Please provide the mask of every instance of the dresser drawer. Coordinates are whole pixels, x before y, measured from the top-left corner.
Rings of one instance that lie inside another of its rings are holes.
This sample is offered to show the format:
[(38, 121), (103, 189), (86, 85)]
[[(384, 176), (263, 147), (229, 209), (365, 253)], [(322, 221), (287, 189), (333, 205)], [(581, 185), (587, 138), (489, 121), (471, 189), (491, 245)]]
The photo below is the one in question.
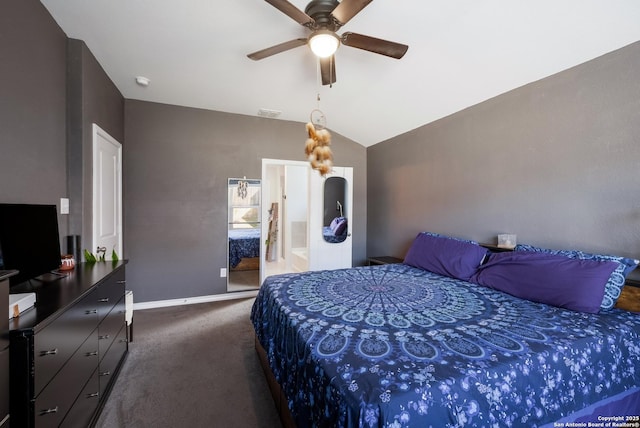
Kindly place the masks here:
[[(34, 383), (34, 395), (37, 396), (56, 374), (97, 326), (97, 317), (96, 290), (94, 290), (37, 334), (34, 338), (34, 347), (33, 354), (35, 370)], [(96, 342), (93, 352), (98, 350)]]
[[(35, 422), (35, 427), (58, 427), (94, 372), (98, 363), (97, 346), (97, 328), (62, 368), (59, 373), (36, 398), (33, 404), (33, 411)], [(99, 394), (98, 389), (93, 392)]]
[(111, 311), (102, 321), (98, 326), (99, 350), (100, 359), (102, 359), (113, 342), (122, 327), (125, 323), (125, 300), (123, 295)]
[(104, 357), (99, 364), (99, 374), (100, 392), (101, 396), (104, 396), (106, 390), (112, 380), (113, 380), (119, 364), (127, 350), (126, 329), (123, 324), (111, 346)]
[(98, 297), (97, 295), (99, 319), (101, 320), (110, 313), (114, 305), (124, 296), (125, 288), (125, 270), (120, 270), (107, 280), (98, 286)]
[(62, 422), (60, 426), (62, 428), (84, 428), (88, 427), (93, 416), (99, 404), (99, 388), (98, 371), (95, 369), (89, 380)]

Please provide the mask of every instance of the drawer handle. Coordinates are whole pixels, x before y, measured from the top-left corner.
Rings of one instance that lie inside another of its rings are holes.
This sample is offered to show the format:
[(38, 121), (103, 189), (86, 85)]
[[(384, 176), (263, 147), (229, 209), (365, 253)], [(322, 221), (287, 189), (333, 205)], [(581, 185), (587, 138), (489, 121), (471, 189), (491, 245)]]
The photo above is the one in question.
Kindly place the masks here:
[(108, 376), (110, 375), (110, 371), (106, 371), (105, 372), (101, 372), (100, 371), (99, 376)]
[(58, 406), (56, 406), (56, 407), (43, 410), (40, 413), (40, 415), (44, 415), (58, 412)]
[(118, 280), (117, 283), (120, 284), (125, 284), (126, 282), (126, 280)]
[(58, 349), (56, 348), (51, 350), (45, 351), (41, 351), (40, 355), (42, 356), (55, 355), (58, 353)]
[(88, 394), (87, 397), (88, 398), (94, 398), (99, 396), (99, 392), (95, 392), (95, 393)]
[(100, 335), (99, 338), (99, 340), (109, 339), (110, 337), (110, 335)]
[(98, 351), (94, 351), (90, 352), (87, 352), (86, 355), (88, 357), (92, 356), (96, 356), (98, 355)]
[(86, 315), (97, 314), (97, 309), (91, 309), (93, 310), (89, 310), (85, 311), (85, 313)]
[(109, 302), (109, 298), (102, 298), (97, 301), (101, 303), (105, 303)]

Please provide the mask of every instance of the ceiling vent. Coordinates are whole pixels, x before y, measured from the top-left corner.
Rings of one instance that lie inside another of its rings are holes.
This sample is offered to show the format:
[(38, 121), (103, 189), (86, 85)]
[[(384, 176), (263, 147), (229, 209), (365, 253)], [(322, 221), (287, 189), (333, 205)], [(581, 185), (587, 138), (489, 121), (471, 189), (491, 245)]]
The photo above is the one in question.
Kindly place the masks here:
[(258, 111), (258, 116), (270, 118), (275, 118), (279, 116), (282, 112), (277, 110), (262, 108), (261, 107)]

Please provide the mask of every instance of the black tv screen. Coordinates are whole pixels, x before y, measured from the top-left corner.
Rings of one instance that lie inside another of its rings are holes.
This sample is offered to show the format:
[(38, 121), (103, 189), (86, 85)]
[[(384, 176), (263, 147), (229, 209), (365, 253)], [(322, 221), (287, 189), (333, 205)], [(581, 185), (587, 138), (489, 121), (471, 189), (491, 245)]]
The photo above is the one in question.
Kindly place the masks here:
[(61, 263), (61, 256), (57, 212), (56, 205), (14, 204), (0, 204), (0, 269), (9, 270), (19, 270), (18, 274), (10, 278), (10, 285), (13, 286), (58, 269)]

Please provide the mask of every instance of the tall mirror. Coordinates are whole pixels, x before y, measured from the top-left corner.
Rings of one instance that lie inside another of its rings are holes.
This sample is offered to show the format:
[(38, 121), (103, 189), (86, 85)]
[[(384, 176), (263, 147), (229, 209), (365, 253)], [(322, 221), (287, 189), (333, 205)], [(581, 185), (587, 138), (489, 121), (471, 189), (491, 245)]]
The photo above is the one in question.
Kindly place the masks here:
[(228, 249), (227, 292), (249, 290), (259, 288), (260, 284), (260, 275), (261, 193), (261, 183), (260, 179), (234, 178), (228, 178)]
[(326, 179), (324, 185), (323, 237), (326, 242), (331, 243), (341, 243), (347, 238), (348, 232), (348, 225), (347, 221), (345, 201), (347, 181), (342, 177), (334, 176)]

